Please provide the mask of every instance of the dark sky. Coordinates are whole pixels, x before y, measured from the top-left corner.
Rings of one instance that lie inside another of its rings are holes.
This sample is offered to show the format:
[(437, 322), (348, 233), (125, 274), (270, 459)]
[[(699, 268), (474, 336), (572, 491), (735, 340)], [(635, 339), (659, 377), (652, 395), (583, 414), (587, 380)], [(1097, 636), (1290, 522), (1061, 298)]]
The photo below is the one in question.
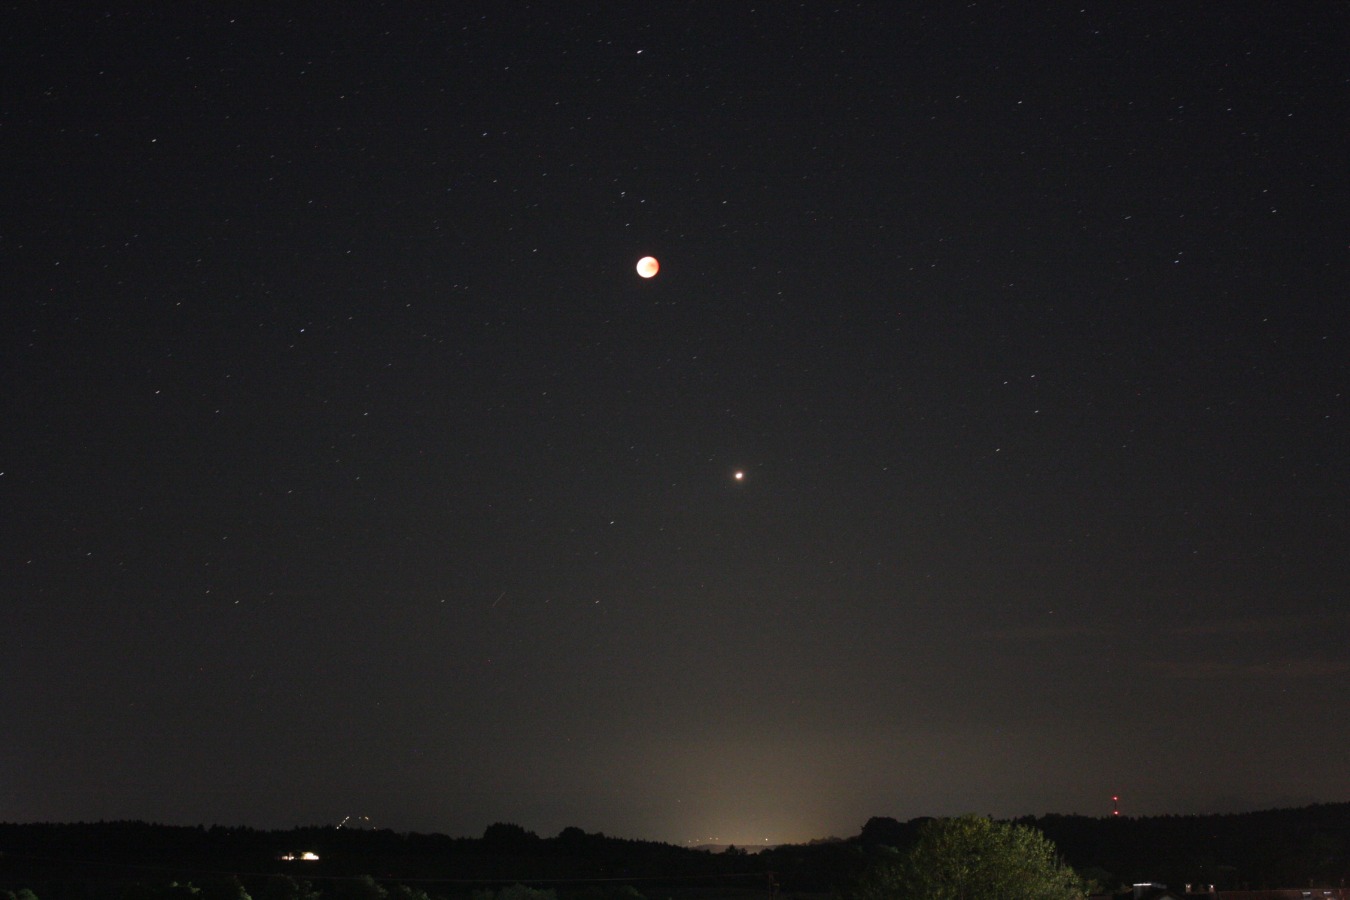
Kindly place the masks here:
[[(870, 815), (1108, 813), (1115, 792), (1128, 814), (1228, 811), (1346, 799), (1350, 775), (1350, 420), (1350, 6), (1344, 3), (502, 3), (264, 4), (7, 5), (0, 34), (3, 333), (0, 403), (0, 821), (125, 819), (286, 827), (365, 815), (382, 827), (475, 836), (499, 820), (552, 836), (565, 826), (658, 840), (788, 841), (856, 833)], [(662, 261), (650, 282), (633, 269), (645, 253)]]

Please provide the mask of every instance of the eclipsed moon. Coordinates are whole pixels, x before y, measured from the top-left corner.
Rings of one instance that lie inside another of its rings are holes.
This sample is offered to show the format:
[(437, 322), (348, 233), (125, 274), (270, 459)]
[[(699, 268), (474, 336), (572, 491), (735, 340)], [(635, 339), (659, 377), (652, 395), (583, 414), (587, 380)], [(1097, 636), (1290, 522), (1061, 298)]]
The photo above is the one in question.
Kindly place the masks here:
[(659, 263), (657, 259), (651, 256), (645, 256), (637, 262), (636, 269), (637, 273), (643, 278), (652, 278), (659, 272)]

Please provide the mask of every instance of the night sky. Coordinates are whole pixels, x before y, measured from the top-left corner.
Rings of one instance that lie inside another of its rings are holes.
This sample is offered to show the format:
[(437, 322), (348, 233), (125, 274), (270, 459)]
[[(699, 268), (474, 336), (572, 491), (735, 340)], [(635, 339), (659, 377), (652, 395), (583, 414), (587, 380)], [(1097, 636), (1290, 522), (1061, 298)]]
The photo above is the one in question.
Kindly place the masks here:
[[(1350, 311), (1350, 6), (1344, 3), (501, 3), (154, 4), (7, 5), (0, 30), (0, 286), (5, 320), (0, 347), (0, 821), (133, 819), (278, 828), (367, 815), (378, 827), (474, 836), (501, 820), (550, 836), (569, 825), (626, 837), (756, 843), (854, 835), (871, 815), (1110, 813), (1222, 812), (1350, 799)], [(662, 269), (648, 281), (634, 267), (650, 253)]]

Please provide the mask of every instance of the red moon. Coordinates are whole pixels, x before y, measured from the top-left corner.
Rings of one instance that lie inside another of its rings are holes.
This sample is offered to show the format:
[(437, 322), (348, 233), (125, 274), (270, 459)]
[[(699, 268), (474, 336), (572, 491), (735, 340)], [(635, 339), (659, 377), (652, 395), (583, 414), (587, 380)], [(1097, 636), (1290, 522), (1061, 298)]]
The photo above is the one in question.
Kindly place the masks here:
[(643, 278), (649, 279), (655, 276), (659, 270), (659, 263), (657, 259), (651, 256), (646, 256), (639, 260), (636, 266), (637, 273)]

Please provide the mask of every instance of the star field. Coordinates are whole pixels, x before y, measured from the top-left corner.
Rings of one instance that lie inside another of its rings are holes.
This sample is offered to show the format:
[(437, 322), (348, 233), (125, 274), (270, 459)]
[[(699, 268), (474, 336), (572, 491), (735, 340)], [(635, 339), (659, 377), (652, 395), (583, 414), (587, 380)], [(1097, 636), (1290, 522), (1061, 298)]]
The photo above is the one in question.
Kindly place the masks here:
[[(849, 4), (429, 7), (339, 4), (319, 15), (191, 3), (150, 12), (5, 10), (3, 79), (5, 336), (0, 475), (1, 718), (9, 724), (0, 821), (125, 819), (283, 827), (367, 816), (384, 827), (467, 835), (504, 820), (550, 836), (566, 826), (678, 842), (714, 834), (737, 844), (851, 834), (872, 815), (1107, 813), (1114, 793), (1133, 814), (1223, 811), (1345, 799), (1347, 579), (1347, 236), (1345, 6), (1324, 4), (1202, 10), (1163, 5)], [(647, 254), (661, 262), (650, 280), (633, 268)]]

